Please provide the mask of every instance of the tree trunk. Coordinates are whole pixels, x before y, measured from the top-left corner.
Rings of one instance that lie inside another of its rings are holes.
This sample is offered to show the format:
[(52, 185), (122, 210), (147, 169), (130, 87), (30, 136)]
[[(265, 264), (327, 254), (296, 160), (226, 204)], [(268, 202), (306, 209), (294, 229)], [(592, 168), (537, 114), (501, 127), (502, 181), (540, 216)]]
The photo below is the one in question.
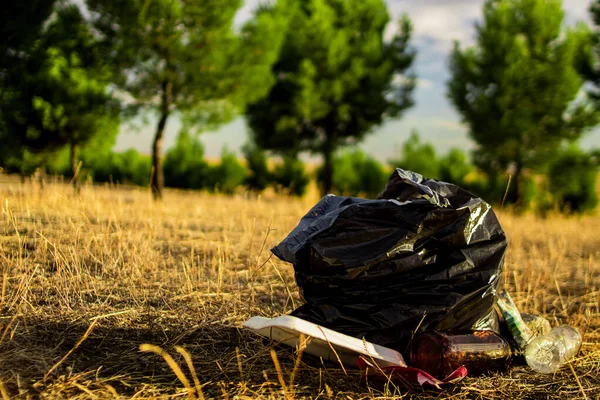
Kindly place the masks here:
[(158, 200), (162, 199), (162, 193), (164, 185), (164, 176), (162, 166), (162, 156), (161, 151), (163, 138), (167, 120), (169, 116), (169, 111), (171, 99), (171, 83), (166, 80), (162, 83), (161, 113), (153, 143), (152, 152), (152, 165), (151, 186), (154, 199)]
[(332, 190), (333, 184), (333, 148), (328, 142), (323, 150), (323, 158), (324, 162), (323, 169), (323, 176), (322, 187), (323, 195), (329, 194)]
[(513, 202), (516, 206), (520, 206), (522, 201), (523, 190), (522, 175), (522, 167), (521, 163), (517, 163), (514, 171), (513, 182), (514, 186), (515, 186)]
[(509, 185), (506, 189), (506, 199), (503, 199), (503, 203), (513, 204), (515, 206), (519, 206), (519, 202), (521, 201), (522, 191), (522, 164), (515, 162), (514, 167), (511, 172), (512, 172), (509, 182)]
[(78, 193), (80, 189), (79, 184), (79, 170), (77, 160), (77, 153), (78, 147), (75, 142), (71, 142), (70, 151), (70, 160), (73, 185), (75, 192)]
[(37, 168), (35, 174), (37, 178), (39, 185), (41, 191), (43, 191), (45, 187), (45, 181), (46, 175), (45, 166), (45, 162), (44, 162)]

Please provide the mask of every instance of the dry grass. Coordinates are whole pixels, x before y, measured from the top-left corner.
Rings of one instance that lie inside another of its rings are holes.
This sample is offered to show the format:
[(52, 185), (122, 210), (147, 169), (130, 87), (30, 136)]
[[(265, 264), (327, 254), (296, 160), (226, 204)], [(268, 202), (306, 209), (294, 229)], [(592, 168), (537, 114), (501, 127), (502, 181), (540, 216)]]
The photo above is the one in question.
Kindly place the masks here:
[(413, 393), (392, 384), (367, 381), (358, 373), (304, 357), (299, 362), (291, 351), (279, 349), (272, 354), (269, 344), (238, 328), (252, 315), (276, 316), (290, 311), (300, 303), (291, 266), (269, 257), (268, 249), (284, 237), (317, 198), (233, 198), (185, 192), (168, 192), (163, 203), (153, 204), (146, 190), (115, 190), (87, 187), (76, 198), (69, 187), (49, 184), (43, 193), (29, 184), (6, 183), (0, 185), (0, 393), (1, 397), (108, 398), (202, 397), (207, 398), (283, 397), (292, 398), (469, 398), (600, 398), (600, 217), (567, 218), (558, 216), (544, 220), (503, 214), (500, 218), (510, 240), (504, 282), (522, 311), (542, 313), (554, 323), (572, 323), (584, 332), (584, 346), (575, 362), (552, 376), (539, 375), (518, 364), (503, 372), (466, 380), (442, 393)]

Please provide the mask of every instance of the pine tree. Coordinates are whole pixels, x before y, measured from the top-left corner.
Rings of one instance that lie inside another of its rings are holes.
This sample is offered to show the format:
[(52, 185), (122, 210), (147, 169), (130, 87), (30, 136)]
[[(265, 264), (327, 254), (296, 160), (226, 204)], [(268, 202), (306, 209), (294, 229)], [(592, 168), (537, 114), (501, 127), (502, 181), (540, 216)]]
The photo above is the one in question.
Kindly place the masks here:
[(386, 118), (400, 116), (403, 110), (412, 105), (411, 95), (415, 80), (407, 73), (416, 55), (409, 45), (411, 22), (405, 17), (399, 21), (398, 31), (391, 41), (384, 41), (384, 32), (389, 21), (389, 16), (384, 0), (295, 0), (290, 3), (290, 25), (279, 58), (272, 69), (277, 81), (265, 99), (255, 102), (248, 108), (247, 115), (253, 138), (259, 147), (293, 157), (304, 150), (321, 155), (324, 162), (322, 191), (329, 192), (332, 186), (333, 154), (339, 147), (359, 142)]
[(585, 28), (566, 29), (563, 25), (563, 13), (560, 0), (487, 0), (484, 6), (484, 21), (477, 26), (477, 39), (475, 47), (464, 49), (457, 42), (450, 58), (451, 79), (448, 84), (448, 96), (469, 128), (469, 134), (477, 144), (474, 154), (474, 161), (493, 177), (500, 171), (511, 168), (516, 185), (512, 201), (517, 202), (522, 197), (523, 169), (534, 169), (544, 164), (563, 142), (577, 140), (589, 126), (596, 124), (595, 113), (585, 101), (575, 101), (583, 83), (576, 66), (589, 35)]
[(285, 3), (277, 7), (264, 6), (259, 8), (252, 19), (242, 27), (240, 33), (236, 34), (233, 24), (234, 17), (241, 4), (241, 0), (113, 0), (89, 0), (89, 8), (98, 15), (97, 27), (105, 35), (107, 46), (114, 58), (114, 64), (121, 72), (120, 88), (130, 94), (138, 108), (152, 111), (158, 117), (152, 148), (152, 162), (153, 168), (151, 184), (155, 198), (161, 198), (164, 182), (161, 155), (165, 128), (170, 117), (177, 114), (189, 125), (204, 128), (228, 121), (237, 113), (243, 110), (247, 101), (255, 101), (267, 92), (274, 81), (269, 69), (277, 57), (286, 26)]

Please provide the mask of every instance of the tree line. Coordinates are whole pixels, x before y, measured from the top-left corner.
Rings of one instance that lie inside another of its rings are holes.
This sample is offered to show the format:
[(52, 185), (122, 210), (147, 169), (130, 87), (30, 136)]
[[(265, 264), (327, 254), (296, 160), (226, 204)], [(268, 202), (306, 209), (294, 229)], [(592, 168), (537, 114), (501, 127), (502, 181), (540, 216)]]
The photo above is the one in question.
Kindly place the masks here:
[[(0, 20), (0, 168), (27, 174), (39, 166), (72, 177), (76, 185), (85, 175), (96, 180), (125, 180), (150, 186), (155, 197), (160, 199), (164, 185), (231, 192), (241, 184), (258, 191), (268, 186), (287, 187), (291, 193), (301, 194), (308, 178), (299, 154), (319, 155), (323, 162), (316, 175), (322, 192), (373, 194), (388, 168), (353, 147), (387, 119), (398, 118), (411, 106), (416, 77), (411, 18), (406, 15), (392, 22), (384, 0), (279, 0), (258, 6), (248, 20), (239, 26), (233, 22), (243, 0), (88, 0), (76, 3), (68, 0), (32, 0), (7, 4)], [(569, 209), (594, 207), (597, 153), (580, 150), (577, 141), (598, 123), (600, 99), (599, 32), (583, 24), (565, 28), (561, 0), (485, 0), (482, 21), (477, 24), (475, 45), (466, 48), (457, 42), (449, 58), (448, 97), (462, 118), (476, 147), (470, 156), (456, 148), (441, 158), (414, 134), (405, 142), (400, 158), (390, 164), (415, 170), (428, 177), (452, 181), (488, 198), (517, 204), (557, 202)], [(252, 140), (244, 147), (245, 167), (232, 153), (225, 150), (218, 165), (207, 163), (197, 135), (241, 115), (246, 116)], [(120, 125), (135, 115), (153, 115), (156, 121), (151, 157), (111, 152)], [(175, 115), (184, 123), (176, 145), (163, 156), (164, 129)], [(600, 1), (594, 1), (589, 9), (596, 27), (600, 22)], [(384, 35), (389, 24), (395, 25), (391, 39)], [(266, 161), (272, 155), (279, 156), (274, 166)]]

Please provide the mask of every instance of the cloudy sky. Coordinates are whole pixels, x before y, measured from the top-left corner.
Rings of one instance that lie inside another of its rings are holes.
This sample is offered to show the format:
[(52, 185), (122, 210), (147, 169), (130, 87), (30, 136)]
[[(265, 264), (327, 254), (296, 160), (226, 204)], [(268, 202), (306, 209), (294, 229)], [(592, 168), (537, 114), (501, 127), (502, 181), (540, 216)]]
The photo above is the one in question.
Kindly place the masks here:
[[(481, 19), (481, 11), (484, 0), (386, 0), (394, 20), (405, 12), (410, 16), (414, 26), (413, 43), (418, 53), (414, 66), (418, 79), (418, 85), (414, 94), (415, 106), (406, 112), (400, 120), (391, 120), (375, 130), (364, 142), (361, 147), (381, 160), (387, 160), (399, 151), (400, 144), (408, 137), (411, 129), (416, 128), (424, 139), (433, 143), (439, 151), (443, 153), (453, 146), (468, 149), (472, 147), (472, 143), (467, 136), (467, 131), (460, 121), (460, 117), (446, 98), (446, 83), (449, 78), (447, 61), (454, 39), (466, 44), (474, 43), (474, 23)], [(214, 132), (203, 133), (201, 139), (205, 146), (207, 157), (217, 157), (224, 145), (236, 150), (247, 140), (247, 130), (243, 117), (238, 119)], [(128, 124), (122, 127), (122, 131), (118, 138), (116, 149), (121, 150), (133, 147), (144, 153), (149, 153), (154, 130), (152, 125), (132, 127)], [(591, 0), (562, 0), (566, 18), (566, 23), (570, 25), (582, 20), (589, 22), (588, 9)], [(168, 123), (165, 141), (167, 148), (173, 144), (180, 127), (179, 121), (175, 118), (171, 118)], [(261, 0), (246, 0), (244, 6), (237, 15), (236, 22), (240, 23), (249, 18), (253, 10)], [(600, 128), (597, 128), (582, 141), (582, 145), (587, 148), (600, 146)], [(393, 26), (389, 26), (387, 34), (393, 34)]]

